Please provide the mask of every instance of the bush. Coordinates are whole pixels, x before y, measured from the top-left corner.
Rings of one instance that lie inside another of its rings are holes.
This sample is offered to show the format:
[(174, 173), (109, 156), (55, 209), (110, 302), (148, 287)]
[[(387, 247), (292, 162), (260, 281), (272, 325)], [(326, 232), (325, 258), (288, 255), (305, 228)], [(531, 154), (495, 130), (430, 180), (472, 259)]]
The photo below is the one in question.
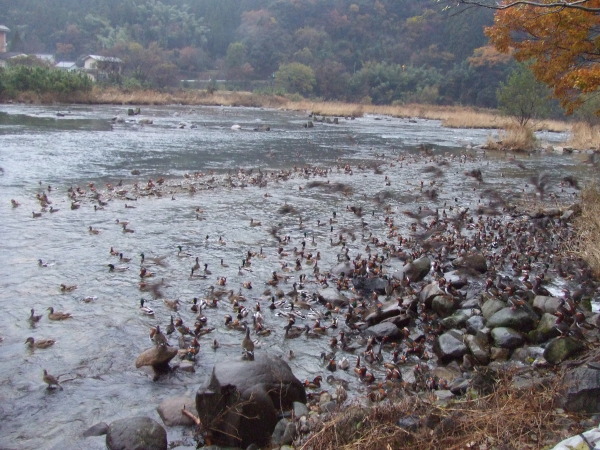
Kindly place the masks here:
[(87, 92), (91, 90), (92, 86), (92, 81), (84, 74), (80, 72), (68, 72), (53, 68), (37, 67), (32, 67), (20, 65), (6, 68), (0, 72), (0, 94), (9, 97), (13, 97), (19, 93), (30, 91), (38, 94), (45, 94), (52, 93), (60, 95), (71, 94), (78, 92)]

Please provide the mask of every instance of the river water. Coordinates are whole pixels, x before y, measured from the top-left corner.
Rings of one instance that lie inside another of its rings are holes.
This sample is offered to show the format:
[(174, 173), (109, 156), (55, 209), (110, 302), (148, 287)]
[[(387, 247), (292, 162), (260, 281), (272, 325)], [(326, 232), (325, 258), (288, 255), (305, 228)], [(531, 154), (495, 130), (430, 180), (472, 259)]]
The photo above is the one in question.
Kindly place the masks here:
[[(260, 301), (266, 326), (273, 330), (270, 336), (260, 337), (257, 351), (286, 357), (291, 349), (297, 357), (288, 362), (300, 380), (326, 374), (320, 353), (330, 351), (328, 338), (283, 340), (283, 327), (288, 321), (266, 308), (269, 302), (265, 281), (286, 262), (294, 267), (294, 247), (322, 253), (319, 265), (323, 273), (336, 265), (340, 248), (330, 246), (340, 233), (355, 237), (347, 242), (351, 258), (364, 251), (366, 233), (385, 239), (384, 204), (395, 214), (400, 233), (409, 233), (410, 220), (400, 211), (451, 204), (474, 208), (481, 199), (481, 185), (464, 171), (481, 169), (486, 189), (495, 189), (505, 196), (536, 197), (529, 178), (545, 171), (550, 177), (550, 190), (558, 202), (571, 202), (576, 192), (558, 186), (564, 175), (575, 175), (582, 183), (593, 176), (583, 157), (548, 154), (519, 157), (519, 166), (509, 155), (476, 150), (494, 131), (445, 129), (436, 121), (369, 116), (353, 120), (341, 118), (339, 124), (316, 123), (314, 128), (304, 128), (309, 116), (303, 113), (262, 109), (213, 107), (144, 107), (140, 116), (127, 117), (122, 106), (83, 106), (59, 107), (0, 105), (0, 338), (0, 448), (104, 448), (104, 437), (82, 439), (81, 433), (95, 423), (136, 415), (158, 418), (155, 408), (165, 397), (194, 394), (217, 360), (241, 357), (240, 343), (243, 333), (223, 326), (224, 315), (235, 314), (226, 296), (216, 309), (204, 310), (213, 332), (202, 337), (194, 373), (176, 371), (153, 382), (151, 371), (135, 368), (135, 358), (152, 344), (148, 336), (151, 326), (166, 327), (170, 315), (181, 317), (186, 325), (193, 326), (195, 315), (190, 309), (192, 297), (207, 298), (212, 287), (243, 293), (249, 311)], [(173, 313), (160, 299), (139, 290), (140, 253), (146, 256), (146, 267), (161, 281), (163, 298), (181, 300), (181, 309)], [(29, 351), (24, 342), (28, 336), (57, 339), (55, 346)], [(42, 378), (43, 369), (61, 378), (63, 389), (47, 390)], [(59, 322), (48, 320), (46, 308), (71, 312), (74, 318)], [(312, 275), (313, 267), (306, 265), (279, 287), (287, 292), (302, 274)], [(169, 439), (192, 443), (189, 431), (169, 428)], [(196, 257), (211, 273), (204, 277), (189, 277)], [(355, 383), (353, 373), (335, 373), (348, 381), (358, 399), (365, 389)], [(147, 180), (166, 179), (158, 195), (148, 195)], [(280, 236), (289, 236), (281, 256), (270, 228), (278, 227)], [(68, 188), (80, 187), (79, 209), (72, 209)], [(156, 313), (153, 317), (140, 313), (139, 302), (143, 296)], [(33, 329), (27, 321), (31, 308), (44, 317)], [(44, 191), (52, 204), (42, 212), (36, 196)], [(437, 199), (422, 194), (421, 181), (437, 190)], [(324, 189), (326, 183), (344, 183), (351, 191)], [(239, 268), (248, 251), (257, 253), (249, 267)], [(251, 182), (260, 171), (268, 181), (260, 187)], [(132, 260), (125, 263), (109, 253), (111, 247)], [(542, 139), (557, 143), (567, 136), (551, 133)], [(363, 207), (363, 219), (347, 210), (348, 206)], [(129, 268), (123, 271), (108, 272), (108, 263)], [(297, 169), (308, 166), (322, 170), (304, 174)], [(118, 222), (126, 221), (134, 233), (125, 233)], [(78, 286), (74, 291), (61, 292), (60, 284)], [(162, 257), (163, 266), (150, 264), (153, 257)], [(217, 277), (227, 277), (226, 286), (217, 286)], [(93, 198), (94, 190), (107, 205), (103, 206)], [(214, 338), (221, 344), (217, 351), (210, 348)], [(259, 126), (269, 126), (271, 131), (252, 131)], [(434, 164), (444, 170), (433, 172), (426, 169)], [(309, 295), (318, 288), (305, 283)], [(243, 289), (243, 282), (252, 282), (253, 289)], [(260, 221), (262, 226), (250, 226), (250, 220)], [(140, 124), (140, 119), (150, 119), (152, 124)], [(21, 204), (12, 208), (11, 198)]]

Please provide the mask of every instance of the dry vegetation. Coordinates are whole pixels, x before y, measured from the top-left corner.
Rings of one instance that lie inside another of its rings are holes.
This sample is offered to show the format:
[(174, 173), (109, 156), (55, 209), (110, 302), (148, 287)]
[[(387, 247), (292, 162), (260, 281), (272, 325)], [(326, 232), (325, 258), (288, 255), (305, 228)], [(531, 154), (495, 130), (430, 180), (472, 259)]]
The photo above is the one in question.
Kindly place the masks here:
[(569, 144), (572, 147), (579, 149), (589, 149), (600, 150), (600, 126), (596, 125), (592, 125), (582, 122), (573, 124), (572, 129), (572, 135)]
[(584, 188), (581, 194), (581, 206), (582, 212), (576, 223), (580, 240), (578, 248), (578, 253), (589, 265), (593, 271), (595, 276), (600, 277), (600, 190), (597, 184), (593, 184)]
[[(443, 449), (487, 448), (512, 449), (543, 448), (555, 444), (565, 438), (582, 431), (581, 426), (567, 417), (554, 403), (559, 384), (558, 377), (552, 382), (522, 389), (515, 389), (511, 383), (512, 374), (505, 374), (488, 395), (467, 395), (464, 400), (452, 402), (445, 406), (439, 406), (428, 397), (409, 396), (398, 401), (378, 405), (371, 408), (350, 407), (323, 423), (317, 431), (309, 437), (302, 447), (303, 450), (316, 449), (373, 449)], [(398, 426), (398, 420), (408, 416), (417, 417), (420, 427), (413, 431)]]
[(486, 146), (487, 149), (496, 150), (506, 150), (516, 152), (527, 152), (535, 149), (537, 140), (533, 129), (528, 126), (521, 126), (514, 123), (506, 126), (500, 133), (500, 141), (495, 141), (490, 138), (489, 137)]

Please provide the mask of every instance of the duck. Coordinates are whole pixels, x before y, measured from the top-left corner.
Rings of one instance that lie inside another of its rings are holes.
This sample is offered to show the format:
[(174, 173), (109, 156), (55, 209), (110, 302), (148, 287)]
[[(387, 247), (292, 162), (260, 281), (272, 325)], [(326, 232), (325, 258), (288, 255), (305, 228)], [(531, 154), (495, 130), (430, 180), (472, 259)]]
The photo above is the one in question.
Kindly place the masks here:
[(119, 261), (123, 263), (127, 263), (131, 262), (131, 258), (129, 257), (124, 257), (123, 253), (119, 253)]
[(77, 289), (77, 285), (69, 285), (61, 284), (60, 287), (61, 292), (71, 292)]
[(63, 388), (60, 384), (57, 377), (54, 376), (48, 373), (46, 369), (43, 369), (43, 381), (48, 385), (48, 389), (53, 389), (57, 387), (62, 390)]
[(310, 380), (305, 380), (303, 384), (307, 388), (313, 389), (317, 389), (321, 387), (322, 377), (321, 375), (315, 377), (312, 381)]
[(40, 212), (32, 212), (32, 217), (35, 218), (40, 218), (42, 215), (42, 213)]
[(96, 229), (95, 229), (90, 225), (88, 229), (90, 234), (95, 235), (96, 235), (100, 234), (100, 230)]
[(170, 319), (170, 323), (167, 325), (166, 330), (165, 329), (167, 335), (168, 335), (172, 334), (175, 330), (175, 326), (174, 324), (173, 317), (171, 314)]
[(173, 300), (163, 299), (164, 304), (170, 309), (174, 311), (178, 311), (179, 305), (180, 303), (178, 299)]
[(197, 313), (200, 311), (200, 307), (198, 304), (198, 298), (196, 297), (193, 298), (193, 303), (190, 309), (192, 312)]
[(151, 316), (155, 315), (154, 314), (154, 310), (145, 304), (145, 300), (143, 297), (140, 301), (140, 310), (143, 314)]
[(108, 264), (109, 270), (109, 272), (123, 272), (129, 269), (129, 267), (127, 266), (115, 266), (114, 264), (110, 263)]
[(182, 257), (190, 257), (193, 255), (191, 254), (183, 251), (183, 247), (180, 245), (177, 246), (178, 250), (177, 256)]
[(29, 317), (28, 319), (31, 325), (33, 325), (37, 323), (41, 320), (42, 315), (35, 315), (34, 309), (32, 308), (31, 307), (31, 312)]
[(262, 223), (259, 221), (255, 221), (252, 217), (250, 220), (250, 226), (253, 227), (257, 227), (262, 226)]
[(304, 327), (295, 326), (295, 319), (291, 316), (288, 321), (288, 323), (284, 329), (285, 333), (284, 337), (287, 339), (293, 339), (298, 337), (302, 335), (306, 330), (306, 328)]
[(11, 199), (11, 204), (13, 208), (15, 208), (21, 205), (20, 204), (20, 203), (14, 199)]
[(155, 326), (157, 327), (152, 327), (150, 333), (150, 338), (154, 344), (158, 347), (163, 346), (169, 346), (168, 341), (166, 337), (162, 332), (160, 329), (159, 325)]
[(47, 317), (51, 320), (65, 320), (73, 317), (72, 316), (71, 313), (59, 312), (55, 312), (53, 307), (48, 307), (47, 309), (49, 312)]
[(28, 337), (25, 342), (31, 350), (38, 348), (43, 349), (47, 348), (55, 344), (56, 341), (53, 339), (40, 339), (36, 340), (35, 341), (33, 337)]
[(144, 267), (143, 266), (140, 270), (140, 278), (149, 278), (154, 276), (155, 275), (154, 273), (149, 271)]
[(255, 345), (251, 338), (250, 337), (250, 329), (251, 328), (246, 325), (246, 332), (241, 344), (244, 353), (253, 355), (254, 349), (255, 349)]

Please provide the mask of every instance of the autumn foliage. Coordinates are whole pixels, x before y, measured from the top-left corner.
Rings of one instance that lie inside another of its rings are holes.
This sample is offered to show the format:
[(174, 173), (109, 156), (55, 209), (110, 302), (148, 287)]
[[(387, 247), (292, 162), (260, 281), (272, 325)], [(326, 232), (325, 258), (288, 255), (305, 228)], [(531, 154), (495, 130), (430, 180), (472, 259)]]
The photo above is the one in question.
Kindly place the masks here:
[[(486, 29), (486, 33), (498, 50), (505, 52), (514, 51), (514, 57), (520, 61), (532, 61), (531, 68), (538, 79), (551, 87), (555, 95), (568, 113), (572, 113), (584, 100), (588, 94), (596, 92), (600, 86), (600, 38), (597, 31), (600, 26), (600, 14), (596, 11), (586, 11), (578, 9), (557, 7), (553, 8), (521, 4), (510, 8), (497, 11), (495, 16), (494, 25)], [(600, 0), (589, 0), (585, 5), (590, 8), (600, 8)], [(542, 0), (537, 3), (551, 4), (553, 0)]]

